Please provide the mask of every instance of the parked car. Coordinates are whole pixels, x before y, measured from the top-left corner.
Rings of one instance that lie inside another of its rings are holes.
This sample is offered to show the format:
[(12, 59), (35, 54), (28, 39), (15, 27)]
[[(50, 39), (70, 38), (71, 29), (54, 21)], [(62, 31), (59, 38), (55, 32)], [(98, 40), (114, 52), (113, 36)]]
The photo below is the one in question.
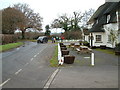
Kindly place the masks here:
[(48, 41), (48, 37), (46, 36), (40, 36), (39, 38), (38, 36), (37, 43), (47, 43)]

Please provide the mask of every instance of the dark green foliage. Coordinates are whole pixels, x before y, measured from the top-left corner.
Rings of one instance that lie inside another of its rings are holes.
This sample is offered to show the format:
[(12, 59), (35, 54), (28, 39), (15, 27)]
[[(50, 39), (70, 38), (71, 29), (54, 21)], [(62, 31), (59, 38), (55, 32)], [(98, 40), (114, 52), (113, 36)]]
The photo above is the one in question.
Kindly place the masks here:
[(46, 29), (45, 35), (50, 36), (51, 31), (48, 29), (50, 29), (49, 25), (46, 25), (45, 29)]

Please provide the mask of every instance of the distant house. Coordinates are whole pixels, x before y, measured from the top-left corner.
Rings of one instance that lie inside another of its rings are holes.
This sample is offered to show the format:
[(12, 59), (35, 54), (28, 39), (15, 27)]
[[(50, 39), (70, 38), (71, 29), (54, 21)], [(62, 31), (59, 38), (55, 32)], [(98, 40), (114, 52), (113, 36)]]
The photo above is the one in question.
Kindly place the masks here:
[(97, 47), (101, 47), (99, 46), (103, 45), (107, 47), (114, 48), (115, 46), (115, 44), (119, 43), (119, 37), (120, 33), (118, 33), (118, 31), (120, 32), (119, 30), (120, 30), (119, 22), (120, 18), (118, 14), (120, 13), (120, 2), (106, 2), (106, 3), (100, 6), (93, 15), (88, 22), (89, 26), (88, 24), (89, 28), (90, 36), (90, 46), (95, 47), (93, 46)]

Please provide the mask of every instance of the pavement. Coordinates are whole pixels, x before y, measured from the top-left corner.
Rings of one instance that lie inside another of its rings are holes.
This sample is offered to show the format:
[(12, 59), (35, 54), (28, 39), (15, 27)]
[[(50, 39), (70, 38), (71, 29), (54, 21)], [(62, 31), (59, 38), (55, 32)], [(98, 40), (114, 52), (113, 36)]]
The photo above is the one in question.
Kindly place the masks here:
[[(72, 48), (68, 48), (69, 52), (70, 50), (70, 55), (75, 55), (75, 59), (74, 64), (64, 64), (64, 67), (60, 67), (58, 74), (55, 77), (53, 81), (50, 86), (50, 88), (114, 88), (118, 88), (118, 56), (113, 55), (104, 53), (99, 51), (93, 50), (93, 51), (95, 54), (95, 66), (91, 66), (90, 63), (90, 54), (77, 54), (77, 52), (76, 51), (71, 49)], [(111, 89), (113, 90), (115, 89)]]

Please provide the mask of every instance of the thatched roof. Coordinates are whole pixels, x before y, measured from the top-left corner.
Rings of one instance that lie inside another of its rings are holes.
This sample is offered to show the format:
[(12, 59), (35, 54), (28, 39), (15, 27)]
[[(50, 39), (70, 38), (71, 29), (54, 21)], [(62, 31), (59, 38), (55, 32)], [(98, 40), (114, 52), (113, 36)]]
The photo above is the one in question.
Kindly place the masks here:
[[(106, 2), (105, 4), (101, 5), (93, 15), (88, 22), (88, 24), (93, 23), (94, 21), (94, 23), (93, 27), (88, 31), (92, 32), (104, 32), (104, 28), (103, 30), (102, 26), (108, 23), (113, 23), (117, 22), (117, 17), (116, 12), (120, 6), (120, 2)], [(110, 15), (110, 18), (108, 22), (107, 21), (107, 16)]]

